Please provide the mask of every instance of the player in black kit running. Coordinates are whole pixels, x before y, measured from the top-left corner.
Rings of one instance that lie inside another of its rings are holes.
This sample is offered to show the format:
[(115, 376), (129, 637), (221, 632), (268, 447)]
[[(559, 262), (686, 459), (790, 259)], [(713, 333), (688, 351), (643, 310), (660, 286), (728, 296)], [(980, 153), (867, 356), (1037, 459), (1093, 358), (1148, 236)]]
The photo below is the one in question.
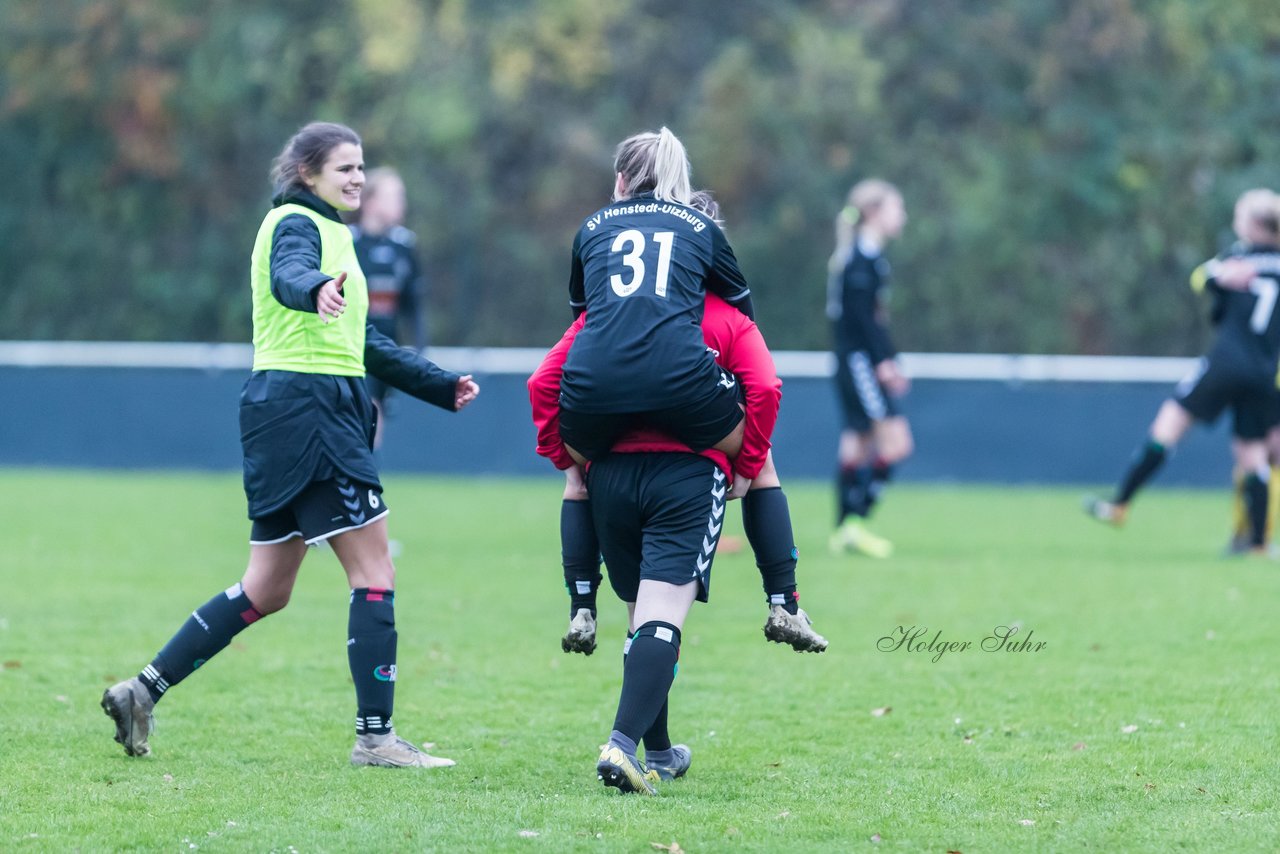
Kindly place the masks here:
[(566, 361), (561, 386), (561, 436), (581, 462), (604, 455), (624, 429), (642, 424), (662, 429), (696, 450), (715, 448), (734, 456), (741, 445), (742, 419), (735, 380), (717, 366), (703, 339), (701, 327), (705, 294), (709, 289), (752, 318), (749, 290), (724, 234), (711, 218), (692, 208), (688, 158), (682, 143), (665, 127), (659, 133), (641, 133), (620, 143), (615, 158), (614, 202), (585, 219), (573, 243), (569, 301), (576, 315), (587, 311), (587, 320)]
[(1212, 423), (1228, 406), (1234, 411), (1233, 449), (1237, 471), (1242, 474), (1251, 548), (1261, 550), (1265, 541), (1270, 469), (1265, 438), (1280, 419), (1276, 395), (1277, 366), (1280, 355), (1280, 319), (1276, 304), (1280, 291), (1280, 198), (1270, 190), (1256, 189), (1243, 193), (1234, 207), (1233, 228), (1240, 241), (1227, 252), (1197, 268), (1192, 277), (1192, 286), (1213, 295), (1212, 319), (1219, 332), (1211, 349), (1200, 361), (1195, 371), (1177, 386), (1174, 396), (1164, 402), (1151, 426), (1147, 440), (1139, 447), (1112, 500), (1086, 498), (1085, 509), (1092, 518), (1118, 526), (1124, 523), (1133, 496), (1161, 467), (1170, 449), (1179, 442), (1194, 422)]

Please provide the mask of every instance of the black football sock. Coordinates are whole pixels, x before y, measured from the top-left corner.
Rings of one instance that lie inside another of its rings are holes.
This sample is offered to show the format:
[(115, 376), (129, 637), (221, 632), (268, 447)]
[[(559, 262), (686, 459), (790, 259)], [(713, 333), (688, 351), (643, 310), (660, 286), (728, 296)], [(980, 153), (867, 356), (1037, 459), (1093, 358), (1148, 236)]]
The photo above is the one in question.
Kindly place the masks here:
[(870, 467), (867, 490), (867, 514), (869, 517), (883, 491), (884, 486), (892, 479), (893, 467), (881, 458), (877, 458)]
[(870, 484), (870, 468), (865, 466), (841, 467), (838, 472), (837, 483), (838, 513), (837, 526), (849, 516), (865, 517), (868, 511), (867, 500), (868, 488)]
[(560, 523), (563, 568), (566, 587), (571, 598), (570, 615), (571, 619), (581, 608), (588, 608), (594, 619), (597, 614), (596, 599), (597, 591), (602, 579), (600, 571), (600, 549), (592, 518), (590, 502), (585, 500), (566, 500), (562, 504)]
[[(643, 737), (647, 762), (651, 756), (663, 757), (670, 752), (671, 745), (667, 728), (668, 701), (664, 703), (653, 723)], [(624, 644), (624, 673), (628, 654), (631, 644), (631, 640), (629, 636)], [(669, 757), (666, 761), (673, 761)]]
[(167, 689), (178, 683), (227, 646), (235, 635), (262, 617), (244, 593), (240, 582), (214, 597), (195, 611), (138, 677), (148, 690), (153, 700), (157, 702)]
[(1167, 457), (1166, 447), (1153, 439), (1148, 439), (1135, 454), (1117, 492), (1113, 503), (1126, 506), (1132, 499), (1134, 495), (1159, 469)]
[(613, 729), (627, 736), (633, 744), (641, 739), (650, 729), (666, 702), (675, 674), (679, 654), (680, 630), (671, 624), (651, 620), (639, 627), (634, 634), (625, 660), (623, 683)]
[(781, 605), (791, 614), (798, 613), (796, 570), (798, 551), (795, 547), (787, 498), (780, 486), (749, 490), (743, 499), (742, 508), (744, 530), (753, 550), (769, 603)]
[(1251, 546), (1262, 547), (1266, 541), (1269, 491), (1268, 477), (1270, 473), (1269, 469), (1249, 473), (1244, 480), (1244, 494), (1248, 520)]
[(669, 701), (662, 704), (662, 706), (650, 727), (643, 736), (643, 741), (647, 762), (656, 755), (660, 757), (670, 751), (671, 746), (667, 722)]
[(350, 670), (355, 687), (357, 703), (356, 734), (382, 734), (391, 731), (396, 673), (397, 634), (395, 627), (393, 590), (377, 588), (357, 588), (351, 592), (347, 648)]

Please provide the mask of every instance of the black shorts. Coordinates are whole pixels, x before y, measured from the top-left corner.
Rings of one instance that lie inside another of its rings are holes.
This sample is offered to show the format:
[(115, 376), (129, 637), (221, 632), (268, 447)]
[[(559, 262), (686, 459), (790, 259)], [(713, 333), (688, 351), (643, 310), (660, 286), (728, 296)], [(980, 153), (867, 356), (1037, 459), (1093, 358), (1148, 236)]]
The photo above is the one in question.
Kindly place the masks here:
[(285, 507), (252, 521), (250, 543), (254, 545), (267, 545), (286, 541), (299, 536), (310, 546), (342, 533), (364, 527), (385, 516), (389, 512), (379, 488), (353, 481), (340, 474), (334, 479), (312, 482)]
[(874, 423), (900, 414), (896, 400), (886, 392), (876, 375), (875, 368), (867, 351), (837, 352), (836, 356), (837, 364), (834, 377), (846, 429), (861, 433), (870, 431)]
[(720, 370), (720, 379), (703, 399), (691, 405), (643, 412), (596, 414), (576, 412), (561, 407), (559, 423), (561, 437), (565, 444), (592, 461), (605, 456), (622, 435), (632, 429), (649, 427), (662, 431), (697, 452), (713, 447), (731, 433), (744, 418), (743, 410), (739, 403), (738, 384), (731, 374)]
[(698, 582), (697, 600), (708, 600), (711, 566), (724, 519), (727, 484), (725, 473), (708, 458), (686, 453), (621, 453), (609, 455), (588, 468), (587, 479), (592, 515), (611, 585), (621, 600), (634, 603), (642, 578), (680, 585)]
[(1197, 420), (1206, 423), (1213, 423), (1228, 406), (1233, 410), (1233, 436), (1245, 440), (1259, 440), (1265, 438), (1270, 429), (1280, 424), (1280, 398), (1277, 394), (1275, 374), (1269, 371), (1259, 371), (1251, 367), (1235, 364), (1229, 359), (1212, 359), (1205, 357), (1200, 360), (1195, 370), (1176, 386), (1174, 399)]

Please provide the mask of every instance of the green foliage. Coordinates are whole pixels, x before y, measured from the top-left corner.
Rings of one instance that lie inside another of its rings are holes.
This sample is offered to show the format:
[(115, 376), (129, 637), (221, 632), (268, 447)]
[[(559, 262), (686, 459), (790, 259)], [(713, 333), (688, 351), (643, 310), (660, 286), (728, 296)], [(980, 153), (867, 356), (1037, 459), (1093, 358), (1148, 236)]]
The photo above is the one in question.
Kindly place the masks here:
[(716, 191), (773, 346), (822, 349), (828, 341), (822, 306), (833, 218), (853, 180), (881, 174), (903, 187), (912, 219), (895, 258), (894, 324), (906, 349), (1188, 354), (1204, 343), (1203, 311), (1185, 287), (1188, 270), (1226, 243), (1231, 200), (1250, 185), (1275, 186), (1280, 152), (1280, 25), (1269, 0), (1178, 0), (1157, 4), (1087, 0), (1070, 4), (932, 2), (894, 3), (630, 0), (515, 3), (502, 0), (356, 0), (326, 4), (224, 0), (212, 4), (153, 0), (17, 0), (0, 6), (0, 153), (10, 165), (9, 202), (0, 209), (0, 260), (12, 280), (0, 298), (0, 337), (243, 340), (249, 333), (246, 266), (250, 240), (268, 200), (268, 163), (291, 132), (310, 118), (342, 120), (363, 133), (369, 163), (397, 165), (410, 187), (411, 217), (431, 279), (430, 322), (441, 344), (543, 345), (564, 326), (568, 244), (579, 220), (608, 199), (612, 146), (626, 134), (666, 123), (688, 142), (698, 184)]
[[(624, 612), (605, 585), (600, 601), (601, 648), (589, 659), (559, 652), (568, 616), (556, 534), (561, 485), (554, 480), (389, 478), (391, 534), (399, 540), (397, 730), (460, 763), (454, 768), (420, 773), (349, 767), (353, 698), (344, 650), (347, 598), (342, 573), (328, 550), (309, 553), (289, 608), (254, 625), (161, 702), (151, 758), (127, 759), (97, 703), (102, 689), (145, 664), (196, 605), (234, 581), (244, 565), (248, 528), (238, 476), (95, 474), (31, 470), (0, 473), (0, 493), (24, 496), (8, 512), (7, 565), (31, 569), (0, 601), (0, 781), (0, 847), (7, 851), (130, 850), (279, 851), (651, 851), (651, 841), (693, 851), (1236, 851), (1273, 850), (1280, 831), (1275, 800), (1277, 573), (1269, 560), (1222, 562), (1213, 553), (1226, 536), (1225, 494), (1152, 491), (1123, 532), (1102, 529), (1080, 515), (1074, 494), (1050, 490), (894, 488), (875, 523), (899, 549), (884, 565), (826, 555), (830, 494), (824, 484), (792, 484), (802, 601), (832, 645), (818, 657), (763, 642), (763, 593), (749, 552), (716, 557), (712, 601), (689, 615), (670, 711), (672, 735), (694, 750), (691, 774), (647, 800), (617, 796), (594, 780), (594, 757), (611, 724), (617, 697)], [(999, 626), (1018, 623), (1040, 652), (929, 652), (876, 649), (901, 624), (976, 643)]]

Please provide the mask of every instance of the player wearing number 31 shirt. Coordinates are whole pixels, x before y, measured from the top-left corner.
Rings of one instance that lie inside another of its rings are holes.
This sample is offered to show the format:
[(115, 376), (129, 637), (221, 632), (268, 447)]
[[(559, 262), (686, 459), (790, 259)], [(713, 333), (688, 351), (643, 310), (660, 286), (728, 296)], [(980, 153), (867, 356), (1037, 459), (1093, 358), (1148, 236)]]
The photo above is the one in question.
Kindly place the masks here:
[(587, 319), (565, 363), (561, 387), (561, 435), (568, 447), (587, 460), (602, 456), (625, 430), (642, 425), (661, 429), (697, 451), (714, 448), (735, 456), (741, 443), (742, 419), (735, 379), (717, 366), (702, 337), (704, 297), (709, 290), (752, 318), (749, 290), (724, 234), (711, 218), (688, 206), (692, 194), (687, 157), (679, 140), (664, 127), (661, 132), (640, 134), (622, 142), (615, 157), (615, 202), (585, 219), (573, 243), (569, 301), (576, 316), (586, 310)]
[(1159, 411), (1145, 443), (1138, 450), (1112, 501), (1088, 499), (1085, 511), (1101, 521), (1122, 525), (1132, 496), (1161, 466), (1168, 450), (1179, 441), (1193, 422), (1212, 423), (1228, 406), (1234, 411), (1233, 444), (1237, 473), (1241, 478), (1249, 524), (1250, 546), (1259, 551), (1265, 542), (1268, 493), (1269, 468), (1265, 437), (1280, 420), (1276, 391), (1277, 366), (1280, 350), (1280, 228), (1280, 198), (1270, 190), (1260, 189), (1244, 193), (1236, 203), (1232, 227), (1240, 241), (1229, 251), (1197, 268), (1192, 277), (1192, 288), (1209, 292), (1213, 299), (1211, 318), (1218, 331), (1212, 348)]

